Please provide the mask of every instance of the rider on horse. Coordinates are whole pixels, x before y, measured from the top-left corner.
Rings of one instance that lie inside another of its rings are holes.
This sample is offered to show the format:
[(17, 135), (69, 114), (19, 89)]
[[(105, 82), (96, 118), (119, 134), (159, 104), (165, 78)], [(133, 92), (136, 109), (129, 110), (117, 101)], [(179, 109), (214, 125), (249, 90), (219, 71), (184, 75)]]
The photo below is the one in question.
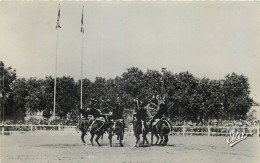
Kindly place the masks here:
[(122, 120), (123, 124), (124, 129), (125, 128), (125, 124), (123, 120), (123, 116), (124, 110), (121, 99), (119, 98), (121, 97), (117, 97), (117, 100), (115, 106), (112, 111), (112, 119), (115, 120)]
[(164, 116), (168, 117), (167, 100), (166, 102), (165, 98), (165, 96), (161, 101), (158, 99), (159, 100), (158, 103), (158, 108), (159, 108), (157, 112), (153, 118), (150, 122), (150, 127), (152, 127), (152, 125), (155, 120), (156, 119), (160, 119)]
[(87, 109), (83, 110), (85, 109), (80, 110), (80, 111), (85, 118), (88, 118), (89, 115), (91, 115), (95, 118), (97, 118), (101, 116), (100, 111), (96, 108), (98, 108), (98, 101), (93, 98), (91, 98), (90, 101), (90, 103)]
[[(136, 113), (134, 115), (133, 123), (136, 122), (136, 124), (141, 126), (142, 127), (148, 126), (146, 124), (146, 122), (147, 118), (150, 117), (147, 113), (147, 110), (144, 108), (146, 107), (148, 103), (147, 100), (144, 100), (144, 102), (140, 101), (140, 103), (138, 99), (133, 101), (135, 101), (136, 108), (135, 109)], [(132, 129), (135, 130), (135, 127)]]
[(118, 97), (117, 96), (117, 100), (114, 108), (113, 109), (113, 114), (112, 112), (113, 118), (114, 119), (123, 119), (123, 115), (124, 109), (122, 105), (121, 99)]
[(146, 100), (143, 102), (141, 101), (139, 105), (138, 110), (136, 112), (136, 117), (138, 121), (145, 121), (147, 117), (149, 117), (148, 113), (147, 115), (147, 110), (145, 108), (146, 105), (148, 104)]
[(103, 102), (102, 108), (102, 112), (105, 114), (109, 114), (109, 113), (111, 110), (110, 99), (105, 100), (107, 101), (100, 100)]

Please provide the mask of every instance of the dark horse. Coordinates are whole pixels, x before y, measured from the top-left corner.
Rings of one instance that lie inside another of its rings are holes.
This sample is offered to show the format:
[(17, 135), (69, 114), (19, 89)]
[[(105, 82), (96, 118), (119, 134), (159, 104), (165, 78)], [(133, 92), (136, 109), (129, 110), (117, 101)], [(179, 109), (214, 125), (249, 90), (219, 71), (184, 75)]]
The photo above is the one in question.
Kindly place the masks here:
[(87, 118), (87, 120), (83, 121), (80, 123), (79, 124), (79, 129), (80, 129), (82, 133), (81, 138), (82, 141), (85, 145), (84, 137), (89, 130), (92, 138), (90, 140), (93, 147), (94, 143), (93, 145), (93, 139), (95, 135), (97, 136), (95, 140), (100, 147), (100, 143), (98, 141), (101, 136), (103, 136), (103, 135), (109, 126), (109, 123), (105, 121), (104, 117), (102, 120), (102, 118), (99, 111), (95, 109), (91, 109), (86, 111), (84, 110), (80, 110), (80, 111), (84, 117), (88, 117), (90, 115), (94, 116), (94, 119), (91, 119)]
[(144, 102), (140, 102), (140, 104), (138, 99), (136, 100), (134, 100), (136, 114), (134, 116), (133, 122), (134, 134), (136, 138), (136, 143), (135, 147), (138, 147), (138, 143), (140, 139), (140, 135), (142, 134), (143, 140), (142, 146), (144, 146), (145, 142), (146, 142), (149, 147), (149, 143), (148, 140), (146, 136), (148, 134), (149, 130), (148, 125), (147, 127), (146, 119), (150, 117), (149, 116), (147, 113), (147, 109), (146, 111), (145, 107), (147, 104), (146, 99)]
[(119, 141), (121, 147), (123, 147), (122, 141), (124, 136), (124, 124), (123, 119), (119, 119), (114, 121), (113, 121), (111, 125), (110, 124), (109, 137), (110, 147), (112, 147), (112, 139), (113, 135), (117, 135), (118, 136), (117, 138)]
[(84, 144), (86, 143), (84, 139), (84, 138), (88, 131), (88, 129), (90, 125), (90, 121), (88, 120), (82, 120), (78, 123), (77, 128), (77, 132), (79, 129), (82, 133), (81, 134), (81, 139)]
[[(159, 144), (160, 145), (166, 145), (168, 141), (168, 134), (170, 133), (171, 129), (171, 125), (169, 121), (167, 121), (165, 116), (164, 115), (168, 116), (167, 105), (166, 101), (163, 98), (162, 100), (158, 98), (153, 98), (150, 102), (154, 108), (155, 106), (157, 110), (158, 110), (156, 114), (150, 122), (151, 138), (151, 145), (153, 145), (153, 136), (156, 136), (157, 140), (155, 144), (157, 144), (160, 136), (161, 140)], [(154, 123), (156, 124), (153, 124)]]
[(92, 145), (93, 146), (94, 146), (93, 141), (94, 136), (96, 135), (96, 139), (95, 140), (99, 146), (101, 146), (99, 142), (98, 141), (101, 136), (103, 136), (103, 135), (107, 129), (109, 125), (109, 123), (104, 121), (105, 120), (97, 119), (89, 119), (87, 120), (83, 120), (81, 123), (80, 122), (78, 127), (81, 132), (82, 132), (81, 137), (81, 139), (84, 144), (86, 143), (84, 139), (84, 138), (88, 131), (90, 132), (91, 136), (90, 140)]
[(143, 140), (142, 144), (144, 147), (145, 142), (146, 142), (148, 146), (149, 144), (148, 140), (146, 136), (149, 131), (148, 127), (146, 123), (146, 121), (145, 121), (134, 119), (133, 123), (134, 133), (134, 134), (136, 138), (136, 143), (135, 147), (138, 147), (138, 143), (140, 139), (140, 134), (142, 134)]
[(103, 120), (99, 120), (97, 119), (93, 121), (89, 129), (90, 131), (91, 136), (90, 140), (93, 147), (94, 146), (93, 141), (94, 136), (96, 135), (96, 139), (95, 140), (99, 146), (101, 146), (99, 142), (98, 141), (101, 136), (105, 133), (106, 129), (107, 128), (109, 124)]
[(159, 140), (159, 135), (161, 140), (160, 139), (159, 145), (161, 145), (166, 146), (168, 141), (168, 136), (170, 132), (170, 127), (171, 127), (169, 122), (165, 119), (162, 118), (162, 119), (157, 122), (154, 122), (157, 124), (153, 125), (152, 124), (151, 133), (151, 145), (153, 145), (153, 141), (153, 136), (156, 136), (157, 139), (155, 144), (154, 145), (158, 145), (157, 144)]

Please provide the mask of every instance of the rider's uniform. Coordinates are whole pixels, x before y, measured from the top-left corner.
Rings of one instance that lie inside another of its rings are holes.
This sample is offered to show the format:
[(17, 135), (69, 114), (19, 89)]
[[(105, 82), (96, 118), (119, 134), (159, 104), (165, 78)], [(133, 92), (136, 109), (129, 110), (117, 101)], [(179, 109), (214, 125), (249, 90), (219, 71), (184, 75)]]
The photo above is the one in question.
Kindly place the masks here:
[(158, 111), (150, 122), (150, 127), (152, 127), (152, 125), (155, 120), (156, 119), (160, 119), (164, 116), (163, 115), (167, 117), (168, 117), (168, 113), (167, 104), (165, 100), (159, 105), (159, 110)]
[(102, 112), (105, 114), (109, 114), (110, 110), (110, 104), (106, 101), (105, 103), (104, 101), (102, 108)]
[(93, 115), (94, 118), (98, 118), (101, 117), (100, 111), (98, 109), (98, 101), (97, 101), (93, 99), (91, 101), (89, 113), (90, 111), (91, 115)]
[[(123, 120), (123, 117), (124, 109), (121, 102), (119, 101), (115, 104), (115, 108), (114, 106), (112, 116), (114, 120), (117, 120), (122, 119)], [(123, 126), (125, 129), (125, 122), (123, 121), (122, 120)]]
[(156, 113), (153, 119), (161, 119), (164, 114), (167, 118), (168, 117), (168, 113), (167, 104), (165, 100), (164, 102), (160, 104), (158, 112)]
[(123, 119), (123, 115), (124, 109), (121, 102), (117, 102), (115, 105), (114, 109), (113, 107), (113, 119)]
[(143, 102), (143, 103), (141, 102), (139, 106), (139, 110), (138, 108), (136, 115), (135, 116), (137, 120), (137, 124), (141, 125), (142, 127), (146, 126), (147, 122), (146, 124), (146, 118), (150, 116), (147, 114), (147, 109), (146, 111), (145, 107), (147, 104), (147, 102)]
[(145, 107), (147, 104), (148, 103), (145, 102), (141, 103), (139, 109), (137, 111), (136, 116), (137, 120), (142, 121), (140, 120), (145, 121), (147, 117), (149, 117), (148, 113), (147, 115), (147, 109), (146, 111)]

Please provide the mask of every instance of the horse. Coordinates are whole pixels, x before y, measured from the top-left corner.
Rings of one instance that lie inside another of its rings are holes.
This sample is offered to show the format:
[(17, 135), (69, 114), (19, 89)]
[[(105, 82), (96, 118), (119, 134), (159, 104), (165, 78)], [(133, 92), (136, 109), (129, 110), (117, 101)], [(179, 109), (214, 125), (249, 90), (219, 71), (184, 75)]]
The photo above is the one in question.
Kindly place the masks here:
[(156, 136), (157, 139), (155, 144), (154, 145), (158, 145), (157, 144), (159, 140), (159, 136), (160, 136), (160, 140), (159, 145), (166, 146), (169, 139), (168, 140), (168, 136), (171, 130), (171, 126), (169, 122), (163, 117), (162, 119), (155, 121), (156, 124), (154, 125), (150, 125), (152, 126), (151, 131), (151, 145), (153, 145), (153, 141), (153, 136)]
[[(168, 134), (169, 134), (171, 130), (171, 126), (164, 116), (164, 115), (168, 116), (167, 105), (167, 101), (165, 101), (165, 98), (161, 99), (158, 97), (153, 97), (149, 102), (151, 107), (155, 108), (155, 107), (157, 108), (157, 112), (154, 117), (150, 122), (151, 138), (151, 145), (153, 145), (153, 136), (156, 136), (157, 140), (155, 144), (157, 144), (160, 136), (161, 140), (159, 144), (162, 145), (166, 145), (168, 141)], [(152, 124), (155, 123), (157, 124)]]
[(135, 147), (138, 147), (138, 143), (140, 139), (140, 134), (142, 134), (143, 140), (142, 146), (143, 145), (144, 147), (145, 141), (149, 147), (149, 143), (148, 140), (146, 136), (149, 131), (146, 121), (146, 119), (150, 116), (147, 114), (147, 110), (144, 108), (147, 104), (147, 103), (146, 99), (144, 102), (140, 102), (140, 105), (138, 99), (133, 101), (135, 105), (134, 105), (136, 113), (134, 117), (133, 122), (134, 134), (136, 138), (136, 143)]
[(149, 143), (148, 140), (146, 136), (149, 131), (148, 127), (146, 123), (146, 121), (145, 121), (134, 119), (133, 122), (134, 134), (136, 138), (136, 143), (135, 147), (138, 147), (138, 143), (140, 139), (140, 134), (142, 134), (143, 140), (142, 144), (144, 147), (145, 141), (149, 147)]
[(89, 127), (91, 123), (90, 120), (81, 120), (78, 124), (76, 128), (77, 132), (80, 132), (78, 131), (79, 129), (82, 133), (81, 134), (81, 139), (84, 145), (85, 144), (87, 143), (85, 141), (84, 138), (88, 131)]
[(92, 123), (90, 127), (89, 128), (91, 136), (90, 140), (92, 145), (93, 146), (94, 146), (93, 141), (94, 136), (96, 135), (96, 139), (95, 140), (98, 145), (101, 146), (101, 145), (98, 141), (101, 136), (103, 137), (104, 132), (105, 134), (106, 129), (109, 125), (110, 124), (103, 119), (95, 119)]
[(108, 130), (109, 126), (109, 122), (105, 121), (106, 120), (102, 117), (99, 116), (101, 116), (97, 110), (96, 109), (92, 109), (84, 112), (82, 112), (84, 116), (84, 117), (88, 117), (90, 115), (95, 115), (93, 116), (97, 118), (88, 118), (80, 123), (78, 127), (81, 132), (82, 132), (81, 137), (82, 142), (85, 144), (86, 143), (84, 139), (84, 138), (88, 131), (90, 131), (91, 136), (90, 140), (93, 147), (94, 146), (93, 141), (94, 136), (97, 135), (96, 139), (95, 140), (99, 146), (101, 146), (99, 142), (98, 141), (101, 136), (103, 140), (103, 134)]
[(112, 147), (112, 139), (113, 135), (117, 135), (118, 136), (117, 139), (119, 140), (120, 146), (121, 147), (123, 147), (122, 140), (123, 140), (124, 132), (124, 124), (123, 119), (117, 119), (119, 120), (114, 120), (111, 125), (109, 131), (109, 137), (110, 147)]

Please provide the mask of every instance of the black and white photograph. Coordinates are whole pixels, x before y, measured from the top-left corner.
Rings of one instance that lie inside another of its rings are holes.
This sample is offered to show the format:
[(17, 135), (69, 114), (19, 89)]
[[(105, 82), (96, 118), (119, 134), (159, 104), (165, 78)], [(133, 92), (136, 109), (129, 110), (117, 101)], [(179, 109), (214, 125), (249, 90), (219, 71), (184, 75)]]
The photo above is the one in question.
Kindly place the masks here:
[(98, 163), (170, 163), (174, 162), (179, 163), (227, 163), (260, 163), (260, 13), (260, 4), (256, 1), (141, 1), (0, 1), (0, 162), (7, 163), (75, 163), (79, 162)]

